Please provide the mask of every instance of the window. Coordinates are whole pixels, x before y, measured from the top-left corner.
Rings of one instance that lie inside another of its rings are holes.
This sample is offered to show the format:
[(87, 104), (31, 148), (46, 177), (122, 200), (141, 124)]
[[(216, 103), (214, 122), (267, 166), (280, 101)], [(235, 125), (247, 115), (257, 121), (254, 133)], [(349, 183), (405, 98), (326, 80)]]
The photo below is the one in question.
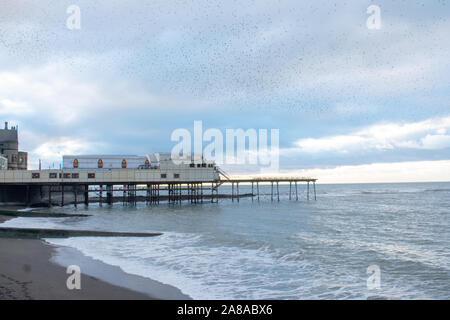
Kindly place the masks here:
[(201, 168), (201, 164), (197, 164), (198, 169), (200, 166)]
[(78, 168), (78, 160), (76, 159), (74, 159), (73, 163), (73, 167), (76, 168)]
[(71, 177), (71, 174), (69, 173), (63, 173), (63, 178), (68, 179), (72, 178)]
[(191, 168), (195, 167), (195, 165), (196, 164), (192, 163), (190, 165)]
[(161, 174), (161, 178), (167, 178), (167, 174)]
[(72, 178), (75, 179), (79, 179), (79, 173), (72, 173)]
[(206, 163), (202, 163), (202, 165), (200, 165), (204, 168), (206, 168)]
[(32, 173), (32, 179), (39, 179), (40, 177), (40, 173)]
[(98, 162), (98, 168), (103, 168), (103, 163), (102, 159), (99, 159)]
[(123, 159), (122, 162), (122, 168), (126, 168), (127, 167), (127, 163), (125, 159)]
[(56, 179), (57, 177), (57, 173), (49, 173), (49, 178), (52, 179)]
[(88, 179), (95, 179), (95, 173), (88, 173)]
[(180, 174), (176, 173), (174, 173), (174, 178), (176, 179), (180, 178)]

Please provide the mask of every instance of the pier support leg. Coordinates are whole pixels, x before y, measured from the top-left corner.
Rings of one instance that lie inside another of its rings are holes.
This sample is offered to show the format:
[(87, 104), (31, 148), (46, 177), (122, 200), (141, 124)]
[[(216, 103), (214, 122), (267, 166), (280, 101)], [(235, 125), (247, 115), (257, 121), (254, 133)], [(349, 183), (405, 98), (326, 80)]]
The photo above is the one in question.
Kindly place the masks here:
[(252, 180), (252, 203), (254, 199), (254, 183)]
[(277, 180), (277, 201), (280, 201), (279, 194), (279, 183)]
[(291, 193), (292, 185), (292, 181), (290, 181), (289, 184), (289, 200), (291, 200)]
[(26, 205), (29, 206), (31, 201), (30, 198), (31, 200), (30, 191), (30, 187), (28, 184), (26, 187)]
[(170, 188), (170, 184), (168, 184), (167, 187), (168, 203), (170, 204), (171, 198), (170, 194), (171, 192)]
[(85, 206), (88, 206), (89, 204), (89, 185), (85, 185), (84, 188), (84, 202)]
[(298, 192), (297, 185), (297, 181), (295, 181), (295, 189), (296, 197), (296, 201), (298, 201)]
[(113, 185), (106, 185), (107, 195), (107, 202), (110, 206), (113, 202)]
[(99, 188), (99, 205), (102, 206), (103, 200), (103, 185), (100, 185)]
[(232, 202), (234, 202), (234, 181), (232, 184), (232, 192), (231, 199), (232, 197)]
[(73, 185), (72, 187), (74, 195), (74, 206), (77, 207), (77, 192), (78, 194), (77, 190), (78, 192), (77, 188), (77, 185)]
[(314, 200), (317, 200), (316, 195), (316, 184), (314, 180), (313, 184), (314, 192)]
[(309, 202), (309, 188), (310, 190), (309, 185), (310, 184), (308, 180), (307, 185), (307, 199)]
[(260, 199), (259, 186), (259, 182), (257, 182), (257, 196), (258, 202)]
[(61, 206), (64, 206), (64, 186), (62, 183), (61, 188)]
[(52, 196), (52, 187), (53, 186), (49, 185), (48, 196), (48, 206), (51, 207), (52, 205), (51, 194)]
[(273, 201), (273, 182), (271, 182), (271, 201)]
[(199, 203), (200, 197), (199, 185), (197, 182), (196, 187), (196, 203)]
[(237, 184), (237, 202), (239, 202), (239, 181)]

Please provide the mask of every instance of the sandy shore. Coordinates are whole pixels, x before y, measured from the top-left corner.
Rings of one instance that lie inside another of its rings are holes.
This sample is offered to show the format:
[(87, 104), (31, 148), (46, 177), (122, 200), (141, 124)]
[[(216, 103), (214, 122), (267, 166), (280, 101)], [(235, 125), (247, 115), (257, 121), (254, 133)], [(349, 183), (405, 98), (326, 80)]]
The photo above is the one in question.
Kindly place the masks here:
[[(41, 240), (27, 239), (0, 238), (0, 299), (122, 299), (189, 299), (189, 297), (181, 293), (177, 288), (160, 283), (147, 278), (127, 274), (117, 267), (108, 265), (100, 261), (92, 259), (83, 255), (74, 249), (63, 247), (56, 247)], [(80, 266), (81, 272), (81, 290), (69, 290), (66, 285), (67, 278), (71, 275), (66, 273), (67, 266), (74, 264)], [(0, 216), (0, 223), (11, 218)]]

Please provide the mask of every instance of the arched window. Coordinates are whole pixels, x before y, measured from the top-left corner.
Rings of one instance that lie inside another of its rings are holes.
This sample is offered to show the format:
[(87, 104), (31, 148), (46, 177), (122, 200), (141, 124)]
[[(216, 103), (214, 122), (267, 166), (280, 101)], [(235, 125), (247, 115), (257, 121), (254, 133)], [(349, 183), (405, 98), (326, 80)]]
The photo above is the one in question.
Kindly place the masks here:
[(145, 164), (146, 166), (150, 165), (150, 163), (148, 159), (145, 160)]
[(127, 163), (125, 159), (123, 159), (122, 162), (122, 168), (126, 168), (127, 167)]
[(99, 159), (98, 162), (98, 168), (103, 168), (103, 163), (102, 159)]
[(78, 168), (79, 164), (77, 159), (74, 159), (73, 163), (73, 167), (76, 168)]

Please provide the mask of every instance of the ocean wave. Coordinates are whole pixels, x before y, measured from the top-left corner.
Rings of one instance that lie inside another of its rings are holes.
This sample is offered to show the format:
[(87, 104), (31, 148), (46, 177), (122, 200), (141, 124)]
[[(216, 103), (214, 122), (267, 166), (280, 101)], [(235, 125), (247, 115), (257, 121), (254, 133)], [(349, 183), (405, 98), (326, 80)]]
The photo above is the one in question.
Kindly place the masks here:
[[(85, 255), (122, 268), (125, 272), (150, 278), (177, 287), (184, 293), (196, 299), (264, 299), (281, 298), (289, 296), (300, 298), (305, 287), (301, 285), (301, 279), (312, 278), (305, 274), (313, 271), (309, 263), (302, 259), (301, 253), (292, 253), (284, 254), (265, 246), (258, 249), (250, 249), (234, 247), (209, 247), (202, 245), (203, 237), (198, 235), (174, 233), (167, 233), (162, 236), (150, 239), (126, 238), (88, 238), (48, 239), (49, 243), (73, 247), (79, 250)], [(281, 278), (277, 277), (277, 272), (293, 276)]]
[(439, 188), (441, 189), (437, 188), (439, 189), (426, 189), (423, 191), (428, 192), (450, 192), (450, 188)]

